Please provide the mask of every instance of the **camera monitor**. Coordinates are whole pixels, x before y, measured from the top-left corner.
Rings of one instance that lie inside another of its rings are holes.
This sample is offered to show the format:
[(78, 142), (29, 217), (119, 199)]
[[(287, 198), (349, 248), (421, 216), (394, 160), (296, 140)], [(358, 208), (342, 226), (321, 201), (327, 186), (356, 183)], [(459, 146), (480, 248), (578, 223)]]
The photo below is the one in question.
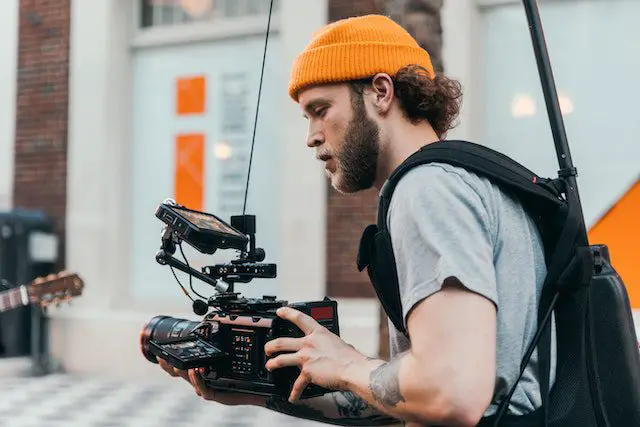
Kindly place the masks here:
[(235, 249), (245, 251), (249, 238), (238, 230), (214, 215), (189, 209), (182, 206), (163, 203), (159, 205), (155, 215), (170, 227), (184, 240), (199, 251), (203, 253), (212, 254), (218, 249)]

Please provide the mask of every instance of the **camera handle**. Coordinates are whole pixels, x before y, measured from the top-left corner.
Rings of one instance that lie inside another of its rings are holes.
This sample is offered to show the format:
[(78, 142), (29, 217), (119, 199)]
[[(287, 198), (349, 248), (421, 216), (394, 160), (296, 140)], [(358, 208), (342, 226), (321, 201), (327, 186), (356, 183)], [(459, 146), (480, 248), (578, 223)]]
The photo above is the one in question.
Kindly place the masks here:
[(162, 265), (168, 265), (177, 269), (185, 273), (192, 275), (197, 278), (214, 287), (218, 288), (217, 280), (205, 274), (198, 271), (172, 256), (172, 255), (163, 249), (157, 252), (156, 257), (157, 262)]
[(198, 271), (172, 256), (171, 252), (163, 248), (156, 253), (156, 261), (162, 265), (168, 265), (193, 276), (214, 287), (218, 292), (227, 293), (234, 293), (234, 283), (247, 283), (256, 278), (272, 278), (276, 277), (276, 264), (256, 264), (245, 262), (237, 264), (235, 263), (204, 267), (204, 272)]
[[(168, 265), (193, 276), (216, 288), (219, 292), (226, 292), (227, 288), (220, 285), (217, 280), (209, 276), (198, 271), (172, 256), (169, 252), (162, 248), (161, 250), (157, 252), (156, 257), (157, 262), (162, 265)], [(204, 315), (208, 312), (209, 304), (201, 299), (193, 299), (192, 308), (195, 314), (200, 316)], [(164, 246), (164, 238), (163, 240), (163, 248)]]
[(242, 214), (244, 215), (237, 215), (231, 216), (231, 226), (235, 228), (242, 233), (248, 236), (249, 240), (249, 248), (248, 252), (243, 252), (240, 258), (241, 259), (230, 261), (235, 264), (239, 264), (249, 262), (262, 262), (266, 256), (264, 249), (256, 247), (256, 216), (254, 215)]

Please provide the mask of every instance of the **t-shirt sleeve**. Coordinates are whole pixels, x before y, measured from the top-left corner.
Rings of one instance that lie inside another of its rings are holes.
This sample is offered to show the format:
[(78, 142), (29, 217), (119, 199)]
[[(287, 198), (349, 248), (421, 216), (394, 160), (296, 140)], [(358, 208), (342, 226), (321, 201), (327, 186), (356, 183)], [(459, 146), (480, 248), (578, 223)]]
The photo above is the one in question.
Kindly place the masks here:
[(388, 225), (397, 269), (404, 321), (417, 303), (440, 290), (446, 278), (455, 277), (468, 289), (489, 299), (497, 306), (496, 276), (493, 261), (492, 227), (489, 213), (478, 193), (468, 181), (468, 176), (463, 176), (455, 171), (432, 164), (413, 169), (402, 178), (394, 191), (388, 214)]

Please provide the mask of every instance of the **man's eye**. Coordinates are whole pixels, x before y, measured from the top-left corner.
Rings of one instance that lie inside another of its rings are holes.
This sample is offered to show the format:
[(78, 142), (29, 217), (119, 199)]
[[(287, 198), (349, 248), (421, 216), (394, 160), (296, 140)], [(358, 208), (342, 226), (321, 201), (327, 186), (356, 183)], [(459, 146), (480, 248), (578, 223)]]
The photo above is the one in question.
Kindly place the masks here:
[(326, 113), (327, 108), (326, 107), (322, 107), (317, 109), (316, 108), (315, 115), (321, 117)]

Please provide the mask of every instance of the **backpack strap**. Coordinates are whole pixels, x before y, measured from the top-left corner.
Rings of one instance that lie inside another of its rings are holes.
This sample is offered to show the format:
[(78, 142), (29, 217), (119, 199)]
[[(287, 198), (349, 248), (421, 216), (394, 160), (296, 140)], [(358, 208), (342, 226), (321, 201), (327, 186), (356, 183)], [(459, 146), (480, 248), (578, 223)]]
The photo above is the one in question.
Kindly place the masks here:
[[(408, 338), (408, 333), (404, 325), (400, 292), (397, 282), (397, 273), (389, 233), (384, 231), (380, 232), (376, 224), (371, 224), (365, 228), (361, 238), (357, 258), (357, 268), (361, 273), (367, 266), (371, 282), (381, 305), (394, 327)], [(377, 277), (386, 271), (387, 276), (383, 277)]]
[(491, 179), (500, 185), (506, 187), (537, 201), (555, 207), (559, 206), (560, 202), (558, 189), (555, 182), (539, 176), (503, 154), (481, 145), (465, 141), (451, 140), (447, 141), (440, 141), (423, 146), (420, 150), (410, 156), (392, 173), (383, 186), (380, 193), (380, 208), (378, 212), (378, 227), (386, 230), (386, 218), (390, 203), (392, 194), (399, 180), (413, 167), (434, 162), (441, 162), (464, 168), (480, 175)]

